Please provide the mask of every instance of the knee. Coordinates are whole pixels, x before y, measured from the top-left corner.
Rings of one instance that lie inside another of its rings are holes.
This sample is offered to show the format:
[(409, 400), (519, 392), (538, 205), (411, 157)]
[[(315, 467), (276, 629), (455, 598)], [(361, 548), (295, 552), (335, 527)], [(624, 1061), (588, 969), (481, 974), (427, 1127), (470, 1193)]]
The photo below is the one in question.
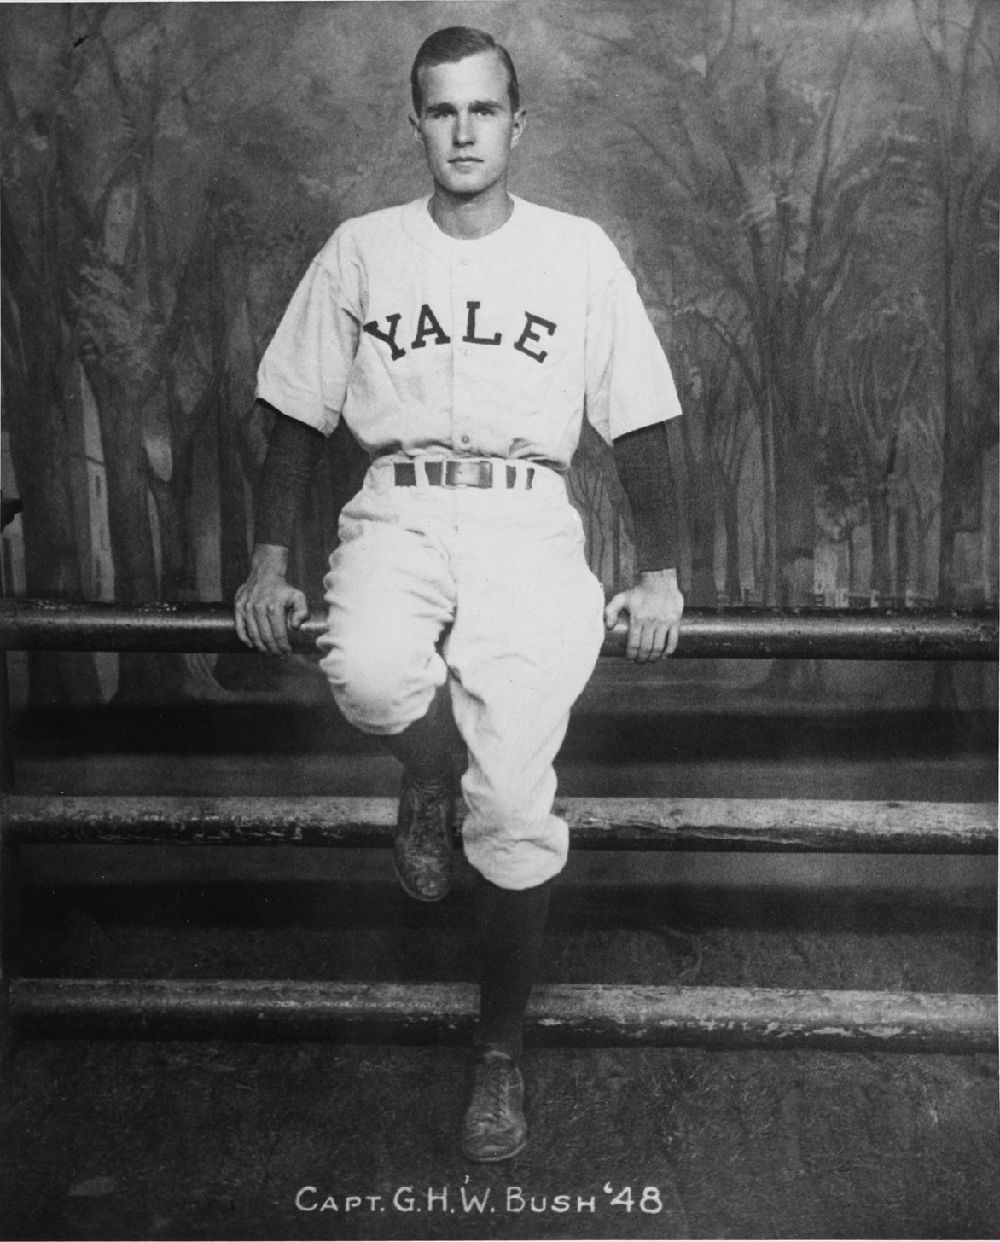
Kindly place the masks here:
[(369, 731), (392, 731), (400, 686), (404, 676), (402, 662), (383, 652), (377, 651), (370, 642), (339, 640), (330, 646), (321, 666), (338, 706), (350, 722)]
[(379, 644), (372, 634), (357, 634), (352, 637), (340, 636), (325, 642), (328, 651), (320, 663), (339, 709), (350, 723), (367, 732), (386, 734), (397, 733), (424, 714), (437, 687), (444, 679), (443, 666), (440, 675), (414, 652), (398, 644)]

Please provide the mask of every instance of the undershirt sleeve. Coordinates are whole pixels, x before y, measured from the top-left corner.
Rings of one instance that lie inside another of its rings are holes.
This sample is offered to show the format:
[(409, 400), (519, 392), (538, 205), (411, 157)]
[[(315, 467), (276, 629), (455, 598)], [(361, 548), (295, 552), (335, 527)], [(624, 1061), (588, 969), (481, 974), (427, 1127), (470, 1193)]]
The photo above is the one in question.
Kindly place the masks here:
[(315, 467), (326, 441), (323, 433), (307, 424), (275, 411), (275, 420), (261, 475), (256, 505), (254, 535), (255, 543), (290, 546), (296, 523), (302, 511)]
[(676, 511), (671, 485), (665, 423), (661, 421), (622, 435), (613, 441), (613, 450), (618, 476), (631, 508), (633, 517), (637, 572), (652, 571), (676, 567), (678, 563), (678, 537)]

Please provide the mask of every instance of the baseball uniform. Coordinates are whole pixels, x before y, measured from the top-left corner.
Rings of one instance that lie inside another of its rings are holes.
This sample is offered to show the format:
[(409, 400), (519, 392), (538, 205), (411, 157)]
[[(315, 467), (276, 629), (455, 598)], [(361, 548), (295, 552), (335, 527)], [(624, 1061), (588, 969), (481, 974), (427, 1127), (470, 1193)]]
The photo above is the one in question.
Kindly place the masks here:
[(258, 396), (289, 416), (329, 435), (342, 417), (373, 460), (360, 493), (345, 508), (325, 584), (329, 618), (321, 664), (345, 718), (366, 731), (393, 735), (425, 714), (437, 689), (448, 682), (456, 721), (470, 754), (462, 789), (468, 807), (462, 838), (468, 861), (490, 881), (509, 890), (532, 887), (554, 876), (566, 862), (566, 824), (552, 813), (555, 761), (572, 705), (593, 671), (603, 637), (603, 591), (585, 563), (583, 529), (563, 484), (585, 415), (607, 441), (681, 413), (670, 369), (627, 269), (606, 234), (590, 221), (516, 199), (506, 224), (478, 240), (455, 239), (437, 228), (426, 198), (344, 222), (313, 262), (292, 299), (259, 368)]

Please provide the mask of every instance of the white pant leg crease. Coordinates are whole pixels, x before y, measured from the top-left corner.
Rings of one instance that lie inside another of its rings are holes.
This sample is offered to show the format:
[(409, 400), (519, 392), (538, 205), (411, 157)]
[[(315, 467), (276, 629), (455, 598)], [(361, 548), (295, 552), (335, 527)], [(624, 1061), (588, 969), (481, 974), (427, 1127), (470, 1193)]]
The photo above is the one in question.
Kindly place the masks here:
[(444, 652), (453, 673), (451, 692), (456, 721), (469, 750), (469, 767), (461, 783), (468, 808), (462, 835), (467, 859), (474, 868), (500, 887), (524, 889), (549, 880), (565, 866), (570, 835), (564, 821), (551, 812), (557, 786), (553, 763), (565, 737), (570, 711), (593, 671), (603, 640), (603, 589), (586, 565), (578, 517), (568, 505), (543, 503), (524, 513), (510, 504), (494, 506), (479, 534), (466, 540), (466, 556), (458, 561), (458, 602), (455, 625)]

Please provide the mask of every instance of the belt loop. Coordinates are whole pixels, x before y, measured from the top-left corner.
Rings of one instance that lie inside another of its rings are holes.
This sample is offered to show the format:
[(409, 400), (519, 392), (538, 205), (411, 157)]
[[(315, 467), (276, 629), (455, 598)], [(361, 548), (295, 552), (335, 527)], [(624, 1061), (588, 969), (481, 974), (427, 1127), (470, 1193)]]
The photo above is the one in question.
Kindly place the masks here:
[(505, 487), (508, 491), (522, 487), (526, 492), (532, 490), (537, 469), (524, 461), (504, 462), (500, 460), (459, 458), (429, 459), (419, 457), (415, 459), (388, 462), (393, 472), (392, 478), (396, 486), (414, 487), (419, 486), (474, 488)]

